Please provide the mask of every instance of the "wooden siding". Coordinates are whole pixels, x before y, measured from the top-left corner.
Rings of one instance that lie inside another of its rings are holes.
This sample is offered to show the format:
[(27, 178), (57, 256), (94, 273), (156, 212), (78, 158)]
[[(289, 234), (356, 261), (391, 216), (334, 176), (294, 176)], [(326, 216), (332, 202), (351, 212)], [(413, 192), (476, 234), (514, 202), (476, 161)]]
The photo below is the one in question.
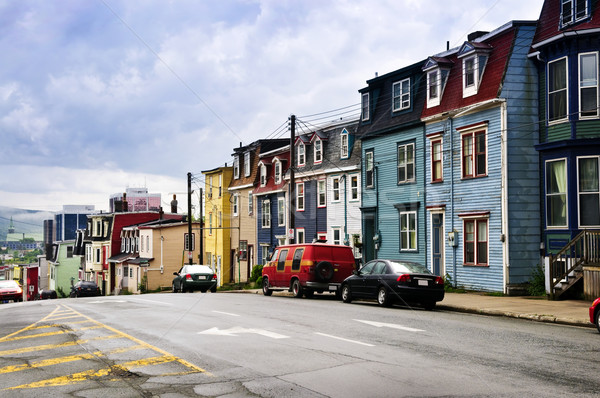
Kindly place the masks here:
[[(344, 227), (346, 227), (350, 246), (354, 247), (353, 235), (358, 235), (360, 242), (362, 235), (361, 227), (360, 198), (360, 191), (359, 194), (359, 199), (352, 201), (350, 189), (351, 176), (358, 176), (360, 188), (360, 173), (355, 173), (344, 173), (328, 175), (327, 182), (327, 209), (325, 230), (321, 231), (327, 231), (327, 239), (329, 243), (333, 243), (333, 232), (332, 228), (337, 227), (341, 228), (341, 243), (345, 240), (344, 231)], [(332, 189), (333, 185), (333, 178), (345, 176), (345, 180), (340, 181), (340, 202), (331, 202), (333, 195)], [(355, 249), (355, 255), (358, 256), (358, 253)]]
[(600, 137), (600, 120), (591, 120), (589, 121), (580, 121), (576, 123), (577, 137), (579, 139), (592, 138), (596, 138)]

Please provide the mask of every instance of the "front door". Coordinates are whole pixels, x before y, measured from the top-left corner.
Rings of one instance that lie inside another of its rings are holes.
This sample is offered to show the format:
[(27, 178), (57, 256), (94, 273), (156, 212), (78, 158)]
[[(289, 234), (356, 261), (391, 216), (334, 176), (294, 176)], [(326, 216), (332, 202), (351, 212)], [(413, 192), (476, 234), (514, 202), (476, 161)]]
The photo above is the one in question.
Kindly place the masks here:
[(363, 250), (362, 255), (363, 263), (365, 264), (375, 258), (375, 250), (373, 238), (376, 234), (375, 229), (375, 211), (365, 211), (363, 214), (363, 229), (364, 233), (363, 238)]
[(443, 275), (443, 253), (444, 247), (443, 224), (443, 213), (431, 213), (432, 219), (432, 272), (436, 275)]

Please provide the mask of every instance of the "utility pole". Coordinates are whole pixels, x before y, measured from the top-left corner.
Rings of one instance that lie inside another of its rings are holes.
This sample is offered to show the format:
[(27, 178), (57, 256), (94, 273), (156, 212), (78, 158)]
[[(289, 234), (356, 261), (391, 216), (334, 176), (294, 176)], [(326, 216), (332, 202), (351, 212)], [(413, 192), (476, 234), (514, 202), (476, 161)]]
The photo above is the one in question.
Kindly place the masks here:
[[(191, 184), (192, 180), (192, 173), (189, 171), (187, 175), (188, 179), (188, 235), (188, 252), (192, 252), (193, 245), (192, 224), (192, 200), (191, 202), (192, 194)], [(189, 256), (189, 264), (193, 264), (193, 256)]]
[(295, 153), (294, 149), (295, 139), (295, 133), (296, 117), (293, 113), (290, 118), (290, 160), (289, 168), (290, 172), (290, 180), (289, 193), (290, 197), (289, 216), (289, 229), (294, 231), (295, 227), (295, 210), (296, 206), (295, 191), (295, 174), (294, 170), (295, 166)]
[(203, 203), (204, 201), (203, 190), (201, 187), (199, 191), (200, 193), (199, 215), (200, 229), (200, 238), (199, 259), (199, 264), (204, 264), (203, 257), (203, 244), (204, 246), (203, 239), (204, 228), (203, 213)]

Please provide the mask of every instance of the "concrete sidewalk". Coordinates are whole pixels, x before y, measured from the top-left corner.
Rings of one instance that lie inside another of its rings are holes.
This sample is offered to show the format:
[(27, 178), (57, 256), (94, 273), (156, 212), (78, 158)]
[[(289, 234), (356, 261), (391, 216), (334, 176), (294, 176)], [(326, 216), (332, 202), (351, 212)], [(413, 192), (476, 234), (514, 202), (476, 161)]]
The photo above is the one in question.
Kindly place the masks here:
[[(588, 327), (596, 327), (589, 320), (589, 309), (591, 302), (579, 300), (552, 301), (545, 298), (521, 296), (491, 296), (480, 293), (446, 293), (443, 301), (437, 304), (437, 309), (444, 310), (489, 315), (510, 317), (543, 322)], [(262, 290), (255, 289), (254, 290), (234, 291), (230, 292), (262, 294)], [(292, 295), (285, 290), (284, 292), (274, 292), (275, 295)]]

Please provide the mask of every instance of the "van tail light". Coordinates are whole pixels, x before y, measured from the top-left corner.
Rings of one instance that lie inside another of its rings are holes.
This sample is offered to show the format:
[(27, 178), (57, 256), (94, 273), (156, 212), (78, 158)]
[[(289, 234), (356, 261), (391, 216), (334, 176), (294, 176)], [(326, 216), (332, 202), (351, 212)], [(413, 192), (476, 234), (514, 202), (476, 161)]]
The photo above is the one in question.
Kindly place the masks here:
[(192, 278), (191, 274), (186, 274), (186, 280), (191, 280)]
[(434, 283), (437, 285), (444, 285), (444, 279), (442, 277), (438, 276), (436, 277), (435, 278)]
[(411, 281), (411, 277), (410, 274), (402, 274), (404, 275), (400, 275), (397, 279), (397, 282), (405, 282), (407, 283)]
[(212, 279), (215, 280), (217, 279), (217, 275), (215, 274), (213, 274)]

